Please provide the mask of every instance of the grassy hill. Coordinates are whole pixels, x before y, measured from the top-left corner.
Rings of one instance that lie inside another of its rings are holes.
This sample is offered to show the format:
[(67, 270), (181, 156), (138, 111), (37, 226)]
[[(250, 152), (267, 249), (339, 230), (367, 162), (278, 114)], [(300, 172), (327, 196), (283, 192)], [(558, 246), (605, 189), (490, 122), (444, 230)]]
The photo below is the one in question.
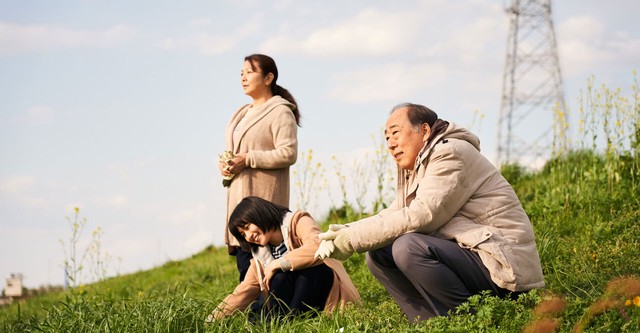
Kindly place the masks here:
[[(483, 295), (472, 297), (449, 317), (434, 318), (416, 325), (409, 323), (383, 288), (368, 271), (361, 253), (344, 262), (363, 299), (363, 305), (330, 316), (299, 317), (253, 324), (241, 313), (207, 327), (203, 320), (225, 295), (233, 290), (238, 278), (234, 262), (224, 248), (208, 248), (186, 260), (171, 262), (152, 270), (113, 278), (60, 293), (54, 293), (15, 303), (0, 310), (0, 332), (300, 332), (640, 332), (640, 103), (636, 83), (634, 103), (626, 107), (609, 98), (606, 103), (590, 102), (588, 112), (582, 113), (585, 118), (582, 145), (588, 149), (570, 152), (560, 152), (539, 171), (532, 173), (517, 165), (506, 165), (502, 170), (504, 176), (512, 183), (533, 223), (547, 288), (526, 293), (515, 300), (503, 300)], [(606, 148), (597, 149), (596, 140), (606, 141)], [(605, 90), (602, 98), (612, 97)]]
[(215, 305), (235, 286), (237, 279), (235, 263), (223, 248), (208, 248), (186, 260), (171, 262), (151, 270), (113, 278), (97, 283), (16, 303), (0, 310), (0, 332), (221, 332), (262, 331), (285, 332), (313, 331), (330, 332), (520, 332), (529, 325), (556, 327), (558, 331), (569, 332), (581, 327), (590, 332), (640, 332), (640, 219), (639, 160), (621, 157), (616, 165), (604, 156), (582, 151), (551, 161), (539, 172), (529, 173), (515, 164), (503, 168), (503, 173), (514, 185), (534, 225), (547, 285), (545, 289), (528, 293), (513, 301), (484, 296), (473, 297), (451, 317), (433, 319), (417, 325), (408, 323), (397, 306), (366, 268), (363, 255), (356, 255), (344, 263), (363, 298), (363, 305), (329, 317), (301, 318), (250, 325), (243, 313), (210, 326), (204, 325), (204, 319)]

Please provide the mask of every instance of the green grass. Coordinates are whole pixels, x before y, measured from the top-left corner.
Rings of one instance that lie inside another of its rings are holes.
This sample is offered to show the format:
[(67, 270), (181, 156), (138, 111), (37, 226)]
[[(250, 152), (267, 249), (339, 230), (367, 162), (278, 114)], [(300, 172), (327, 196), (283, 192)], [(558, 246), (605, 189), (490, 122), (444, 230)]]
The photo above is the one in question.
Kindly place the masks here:
[(473, 297), (450, 317), (435, 318), (416, 325), (408, 322), (392, 299), (368, 271), (362, 254), (355, 255), (344, 263), (361, 294), (364, 304), (330, 316), (286, 318), (251, 325), (243, 312), (209, 326), (203, 323), (207, 315), (227, 293), (233, 290), (237, 280), (236, 264), (223, 248), (208, 248), (186, 260), (170, 262), (151, 270), (113, 278), (65, 292), (50, 294), (15, 303), (0, 310), (0, 332), (298, 332), (302, 331), (343, 332), (520, 332), (538, 316), (534, 312), (536, 305), (554, 295), (562, 297), (567, 303), (563, 310), (554, 315), (559, 331), (571, 332), (582, 319), (586, 324), (586, 332), (640, 332), (640, 307), (622, 305), (630, 296), (620, 296), (617, 303), (594, 315), (588, 315), (593, 304), (610, 296), (605, 290), (610, 280), (622, 276), (637, 276), (640, 266), (640, 203), (636, 180), (629, 172), (637, 173), (638, 159), (615, 170), (624, 175), (611, 186), (609, 177), (590, 177), (584, 170), (607, 170), (607, 160), (592, 153), (581, 152), (549, 162), (543, 170), (532, 174), (517, 166), (507, 166), (502, 171), (516, 189), (535, 227), (547, 288), (523, 294), (518, 300), (504, 300), (483, 295)]
[[(324, 332), (640, 332), (640, 182), (640, 106), (638, 85), (634, 84), (632, 102), (604, 88), (599, 92), (589, 88), (585, 105), (580, 109), (581, 125), (585, 133), (580, 145), (584, 150), (559, 153), (538, 172), (530, 172), (518, 165), (506, 165), (500, 170), (514, 187), (533, 223), (547, 288), (522, 294), (517, 300), (505, 300), (485, 295), (473, 296), (449, 316), (435, 318), (416, 324), (409, 323), (395, 303), (368, 271), (362, 254), (355, 255), (343, 263), (362, 296), (363, 304), (329, 316), (284, 318), (251, 324), (242, 312), (208, 326), (203, 321), (211, 311), (237, 284), (238, 276), (234, 261), (224, 248), (207, 248), (187, 260), (171, 262), (151, 270), (108, 279), (101, 282), (18, 302), (0, 309), (0, 332)], [(332, 211), (330, 223), (341, 223), (351, 220), (340, 216), (355, 213), (348, 205)], [(599, 137), (606, 139), (606, 148), (597, 150)], [(612, 123), (609, 118), (626, 120)]]

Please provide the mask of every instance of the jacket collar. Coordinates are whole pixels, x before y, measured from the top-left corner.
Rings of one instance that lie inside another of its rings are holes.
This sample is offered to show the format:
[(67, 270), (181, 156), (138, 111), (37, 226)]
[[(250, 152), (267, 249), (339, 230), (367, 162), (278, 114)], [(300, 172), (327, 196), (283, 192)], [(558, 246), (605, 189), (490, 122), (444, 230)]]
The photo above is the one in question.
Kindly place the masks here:
[[(265, 266), (269, 265), (274, 259), (272, 254), (268, 246), (261, 246), (254, 249), (252, 249), (252, 254), (255, 259)], [(288, 212), (285, 216), (281, 225), (281, 230), (283, 237), (284, 242), (288, 250), (292, 250), (292, 246), (290, 234), (293, 214), (294, 213)]]
[[(398, 191), (403, 191), (403, 199), (407, 199), (408, 195), (416, 191), (418, 186), (418, 182), (412, 180), (418, 173), (419, 170), (426, 167), (428, 163), (428, 158), (433, 151), (434, 147), (444, 139), (455, 139), (467, 141), (479, 151), (480, 151), (480, 143), (478, 137), (463, 127), (449, 121), (445, 129), (437, 131), (435, 137), (426, 141), (416, 160), (413, 170), (405, 170), (398, 168)], [(410, 187), (407, 189), (407, 183), (410, 183)]]

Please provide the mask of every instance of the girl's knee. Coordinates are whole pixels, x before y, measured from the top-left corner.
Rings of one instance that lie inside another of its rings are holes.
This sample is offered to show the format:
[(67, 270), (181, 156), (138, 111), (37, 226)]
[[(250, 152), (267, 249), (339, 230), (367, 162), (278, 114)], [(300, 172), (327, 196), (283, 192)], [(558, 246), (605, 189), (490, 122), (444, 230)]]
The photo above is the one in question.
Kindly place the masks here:
[(270, 283), (269, 281), (270, 287), (270, 289), (277, 289), (279, 286), (287, 284), (290, 277), (288, 276), (288, 272), (284, 272), (278, 271), (271, 277)]

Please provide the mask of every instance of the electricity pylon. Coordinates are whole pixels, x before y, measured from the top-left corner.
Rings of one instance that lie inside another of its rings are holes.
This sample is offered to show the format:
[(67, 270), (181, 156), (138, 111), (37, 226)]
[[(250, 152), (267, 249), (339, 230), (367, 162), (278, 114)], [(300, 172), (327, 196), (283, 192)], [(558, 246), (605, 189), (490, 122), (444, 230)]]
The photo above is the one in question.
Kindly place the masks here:
[(525, 166), (534, 166), (547, 159), (554, 153), (564, 152), (568, 144), (568, 116), (566, 109), (554, 27), (551, 12), (551, 0), (512, 0), (511, 6), (506, 9), (510, 22), (507, 45), (498, 133), (497, 166), (507, 163), (518, 163)]

